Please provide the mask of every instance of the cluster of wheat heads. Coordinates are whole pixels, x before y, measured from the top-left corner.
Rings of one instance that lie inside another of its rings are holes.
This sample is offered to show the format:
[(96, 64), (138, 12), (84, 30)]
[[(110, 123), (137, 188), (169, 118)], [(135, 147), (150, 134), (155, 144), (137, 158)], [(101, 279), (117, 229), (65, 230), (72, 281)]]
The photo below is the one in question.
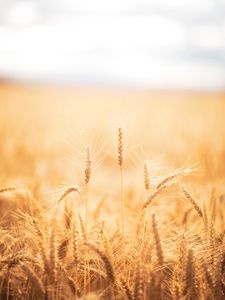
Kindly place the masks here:
[[(214, 189), (210, 196), (202, 201), (201, 197), (195, 198), (183, 182), (183, 178), (190, 175), (192, 168), (183, 168), (161, 177), (153, 178), (148, 162), (143, 162), (143, 187), (146, 191), (146, 198), (135, 202), (133, 208), (133, 215), (131, 216), (129, 192), (125, 194), (123, 180), (126, 175), (123, 168), (124, 160), (123, 131), (119, 127), (117, 149), (118, 179), (119, 198), (120, 216), (115, 227), (101, 220), (100, 209), (105, 203), (105, 197), (93, 212), (89, 208), (90, 198), (88, 193), (92, 172), (92, 152), (90, 144), (86, 149), (86, 159), (84, 171), (84, 185), (80, 187), (75, 185), (67, 187), (56, 200), (56, 209), (49, 219), (49, 208), (43, 207), (24, 190), (21, 198), (21, 190), (15, 187), (7, 187), (0, 189), (1, 218), (0, 237), (0, 291), (1, 299), (127, 299), (132, 300), (153, 299), (225, 299), (225, 282), (224, 217), (223, 213), (224, 197), (220, 189)], [(84, 202), (85, 212), (83, 216), (66, 200), (72, 195), (74, 202), (78, 196)], [(30, 204), (23, 203), (27, 210), (22, 208), (18, 202), (25, 199)], [(171, 196), (175, 204), (168, 201)], [(10, 214), (6, 217), (7, 209)]]

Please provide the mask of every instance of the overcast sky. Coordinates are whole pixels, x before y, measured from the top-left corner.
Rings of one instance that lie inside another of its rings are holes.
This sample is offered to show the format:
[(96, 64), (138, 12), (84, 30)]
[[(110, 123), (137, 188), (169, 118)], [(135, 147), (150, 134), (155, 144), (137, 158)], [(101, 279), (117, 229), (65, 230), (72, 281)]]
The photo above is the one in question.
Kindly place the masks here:
[(0, 77), (28, 80), (67, 82), (78, 84), (91, 84), (129, 86), (166, 89), (170, 88), (206, 90), (225, 90), (225, 0), (116, 0), (112, 1), (100, 0), (0, 0)]

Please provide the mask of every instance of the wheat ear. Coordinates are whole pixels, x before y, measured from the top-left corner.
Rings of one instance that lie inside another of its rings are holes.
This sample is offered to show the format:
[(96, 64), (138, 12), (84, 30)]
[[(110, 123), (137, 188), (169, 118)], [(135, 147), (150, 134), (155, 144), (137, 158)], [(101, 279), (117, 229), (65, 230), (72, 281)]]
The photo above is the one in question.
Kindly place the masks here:
[(58, 248), (58, 259), (62, 261), (63, 260), (64, 260), (67, 254), (69, 244), (70, 240), (70, 239), (71, 238), (66, 236), (62, 241)]
[(92, 171), (92, 160), (91, 149), (91, 145), (89, 145), (91, 144), (87, 145), (86, 150), (86, 158), (85, 165), (86, 163), (85, 170), (84, 174), (85, 176), (85, 182), (86, 186), (87, 186), (90, 180)]
[(101, 250), (92, 244), (87, 242), (84, 244), (86, 245), (96, 253), (101, 259), (104, 264), (105, 269), (107, 276), (108, 279), (111, 284), (113, 284), (115, 283), (115, 279), (114, 270), (111, 262), (108, 256)]
[(34, 287), (35, 287), (38, 294), (42, 297), (44, 297), (46, 293), (45, 294), (45, 289), (40, 279), (34, 271), (27, 265), (23, 264), (22, 267), (23, 270), (27, 275), (29, 279), (32, 283)]
[(147, 161), (145, 161), (144, 166), (144, 185), (146, 190), (148, 191), (150, 188), (150, 177), (149, 166)]
[(128, 300), (134, 300), (134, 295), (132, 290), (129, 285), (128, 285), (124, 279), (121, 279), (120, 282), (123, 289), (126, 295), (127, 299)]
[(80, 261), (80, 259), (78, 247), (78, 231), (76, 229), (75, 225), (73, 225), (72, 243), (73, 253), (73, 259), (75, 264), (78, 264)]
[(141, 270), (140, 263), (138, 263), (136, 268), (135, 277), (134, 295), (134, 299), (137, 300), (142, 300), (144, 296), (143, 289), (143, 281), (142, 274)]
[(2, 193), (16, 190), (18, 188), (14, 187), (5, 187), (0, 189), (0, 193)]
[(203, 213), (201, 209), (196, 202), (192, 197), (189, 192), (188, 192), (184, 186), (181, 186), (183, 192), (185, 196), (195, 210), (200, 217), (203, 218)]
[(66, 196), (73, 192), (77, 192), (80, 193), (80, 188), (77, 186), (71, 186), (69, 187), (63, 192), (58, 201), (58, 204), (63, 200), (67, 197)]
[(163, 185), (165, 186), (162, 186), (154, 191), (154, 193), (148, 197), (148, 199), (144, 202), (142, 206), (142, 210), (146, 209), (159, 194), (164, 191), (167, 187), (167, 185)]

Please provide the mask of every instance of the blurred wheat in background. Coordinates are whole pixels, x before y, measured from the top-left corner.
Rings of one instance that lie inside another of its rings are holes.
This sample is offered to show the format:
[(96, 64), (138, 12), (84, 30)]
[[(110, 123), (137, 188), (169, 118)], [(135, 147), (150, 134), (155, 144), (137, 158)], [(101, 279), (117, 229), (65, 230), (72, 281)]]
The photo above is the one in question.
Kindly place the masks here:
[(0, 299), (87, 299), (172, 300), (225, 299), (225, 121), (225, 91), (224, 45), (223, 40), (225, 5), (223, 1), (170, 1), (124, 1), (116, 1), (106, 5), (104, 1), (22, 1), (0, 1), (0, 37), (3, 42), (0, 46), (0, 180)]

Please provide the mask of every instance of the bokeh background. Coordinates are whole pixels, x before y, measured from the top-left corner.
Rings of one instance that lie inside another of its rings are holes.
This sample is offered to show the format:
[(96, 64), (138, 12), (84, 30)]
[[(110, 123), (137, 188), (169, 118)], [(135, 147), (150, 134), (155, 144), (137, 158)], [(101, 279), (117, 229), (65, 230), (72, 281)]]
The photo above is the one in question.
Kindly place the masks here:
[(117, 0), (113, 1), (93, 0), (0, 0), (0, 78), (47, 82), (51, 81), (66, 82), (77, 84), (106, 85), (163, 89), (176, 89), (214, 91), (224, 91), (225, 85), (225, 0), (219, 0), (128, 0)]

